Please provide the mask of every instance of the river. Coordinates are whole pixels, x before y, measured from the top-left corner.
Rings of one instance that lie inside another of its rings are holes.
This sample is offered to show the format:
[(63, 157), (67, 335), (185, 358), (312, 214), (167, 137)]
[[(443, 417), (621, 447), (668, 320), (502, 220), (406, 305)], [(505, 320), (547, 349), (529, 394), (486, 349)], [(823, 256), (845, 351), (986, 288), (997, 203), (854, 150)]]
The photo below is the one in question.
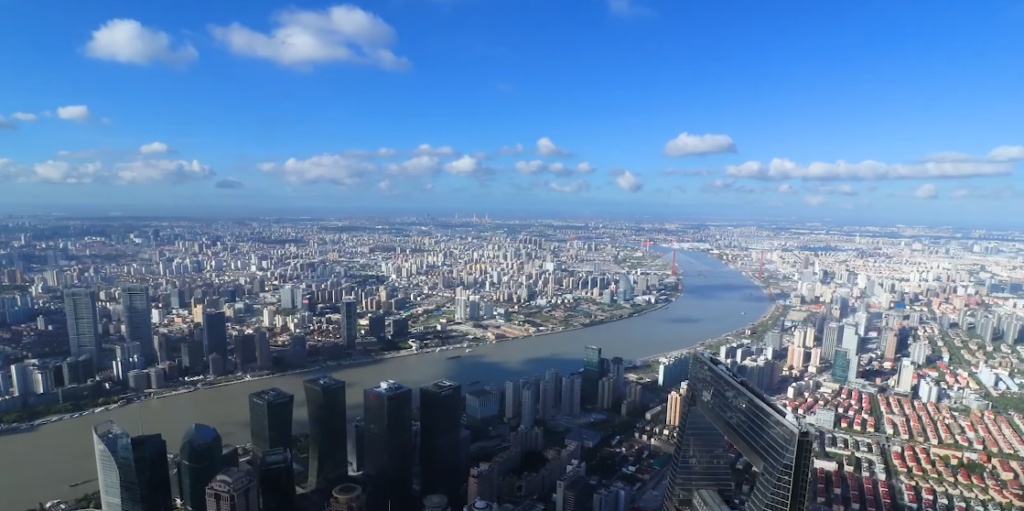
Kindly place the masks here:
[[(746, 276), (701, 253), (679, 252), (676, 265), (685, 271), (683, 296), (667, 306), (647, 314), (593, 327), (481, 346), (455, 360), (446, 359), (456, 351), (402, 357), (329, 371), (346, 382), (351, 419), (358, 415), (363, 389), (388, 378), (414, 387), (443, 377), (466, 384), (476, 381), (501, 383), (510, 378), (540, 374), (551, 368), (567, 373), (581, 369), (584, 346), (595, 345), (603, 348), (603, 356), (636, 359), (686, 348), (746, 326), (765, 313), (769, 300)], [(248, 393), (274, 386), (295, 394), (295, 431), (307, 431), (302, 381), (319, 373), (311, 372), (208, 389), (54, 423), (23, 433), (13, 433), (0, 437), (0, 510), (18, 511), (35, 507), (39, 501), (74, 498), (97, 488), (95, 482), (68, 489), (68, 485), (97, 476), (91, 437), (92, 425), (113, 418), (134, 434), (140, 433), (140, 420), (145, 433), (162, 433), (170, 451), (177, 451), (186, 428), (193, 423), (205, 423), (216, 427), (226, 443), (241, 444), (249, 442)]]

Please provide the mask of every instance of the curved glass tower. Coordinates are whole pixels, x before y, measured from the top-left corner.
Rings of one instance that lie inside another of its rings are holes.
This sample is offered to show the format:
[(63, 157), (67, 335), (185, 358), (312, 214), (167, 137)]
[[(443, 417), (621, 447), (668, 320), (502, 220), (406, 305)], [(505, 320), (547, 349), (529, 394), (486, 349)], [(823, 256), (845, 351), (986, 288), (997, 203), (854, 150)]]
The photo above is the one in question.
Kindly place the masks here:
[(221, 457), (223, 449), (222, 439), (216, 429), (210, 426), (202, 424), (193, 424), (186, 432), (183, 438), (180, 450), (181, 464), (180, 474), (181, 496), (186, 511), (200, 511), (207, 509), (206, 494), (206, 487), (221, 471)]
[(171, 511), (172, 503), (166, 445), (160, 435), (142, 435), (133, 437), (116, 422), (109, 420), (98, 424), (92, 429), (97, 466), (97, 476), (103, 510), (116, 511)]

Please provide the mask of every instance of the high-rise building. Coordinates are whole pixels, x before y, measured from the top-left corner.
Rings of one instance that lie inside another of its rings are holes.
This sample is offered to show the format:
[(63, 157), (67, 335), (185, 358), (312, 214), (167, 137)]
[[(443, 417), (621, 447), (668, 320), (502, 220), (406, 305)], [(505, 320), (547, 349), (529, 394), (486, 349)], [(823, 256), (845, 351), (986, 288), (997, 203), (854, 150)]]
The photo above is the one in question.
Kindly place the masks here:
[(565, 417), (575, 417), (579, 415), (581, 410), (581, 403), (582, 383), (581, 376), (577, 373), (573, 373), (565, 376), (562, 380), (561, 397), (561, 415)]
[(466, 393), (465, 402), (465, 410), (466, 424), (468, 428), (486, 428), (492, 426), (497, 423), (500, 406), (501, 393), (496, 390), (486, 389), (476, 389)]
[(898, 370), (896, 387), (899, 391), (909, 393), (913, 390), (913, 381), (915, 370), (914, 362), (907, 358), (903, 358)]
[(252, 470), (248, 468), (244, 469), (230, 467), (219, 473), (208, 486), (206, 490), (207, 511), (260, 511), (257, 482)]
[(206, 489), (221, 470), (221, 462), (223, 451), (223, 444), (219, 433), (212, 427), (202, 424), (193, 424), (184, 435), (180, 451), (180, 467), (179, 471), (180, 493), (185, 511), (202, 511), (207, 508)]
[(521, 396), (519, 382), (515, 380), (508, 380), (505, 385), (505, 417), (507, 421), (517, 416), (519, 413), (521, 405)]
[(658, 384), (665, 388), (674, 388), (684, 381), (688, 378), (690, 356), (687, 355), (679, 357), (666, 357), (659, 359)]
[(832, 361), (836, 349), (842, 345), (842, 336), (845, 331), (840, 323), (829, 323), (825, 328), (823, 338), (823, 343), (821, 353), (821, 359), (825, 361)]
[(926, 341), (920, 341), (912, 344), (910, 347), (910, 360), (919, 365), (927, 365), (928, 356), (931, 354), (931, 345)]
[(533, 382), (527, 381), (521, 388), (521, 400), (520, 425), (525, 428), (532, 428), (535, 424), (537, 409), (537, 403), (534, 399)]
[(292, 456), (289, 448), (272, 448), (262, 451), (257, 458), (257, 481), (261, 505), (259, 509), (268, 510), (294, 510), (296, 491)]
[(614, 380), (611, 376), (606, 376), (599, 381), (598, 390), (598, 400), (597, 405), (600, 410), (610, 410), (613, 408), (614, 400)]
[(376, 511), (391, 509), (412, 509), (415, 503), (412, 492), (413, 484), (413, 468), (415, 456), (412, 422), (412, 390), (408, 387), (387, 379), (378, 386), (363, 390), (365, 462), (364, 472), (371, 485), (369, 510)]
[(366, 496), (361, 487), (355, 484), (348, 483), (337, 486), (332, 492), (332, 495), (326, 511), (366, 511)]
[(443, 494), (458, 507), (461, 490), (467, 479), (468, 462), (455, 447), (459, 445), (462, 432), (462, 396), (460, 384), (446, 380), (439, 380), (420, 387), (419, 395), (420, 409), (420, 458), (422, 485), (420, 494)]
[[(831, 370), (831, 381), (839, 384), (844, 385), (852, 379), (850, 374), (851, 360), (850, 351), (844, 348), (840, 348), (835, 351), (832, 369)], [(854, 373), (853, 378), (857, 377)], [(857, 359), (854, 355), (853, 359)]]
[(666, 419), (666, 425), (671, 426), (679, 426), (682, 418), (682, 404), (684, 389), (671, 391), (668, 397)]
[(885, 329), (881, 335), (881, 344), (880, 349), (883, 353), (883, 361), (891, 363), (895, 361), (895, 356), (897, 352), (898, 338), (898, 329)]
[(347, 475), (348, 465), (347, 423), (345, 382), (329, 376), (322, 376), (306, 380), (304, 386), (309, 422), (309, 462), (307, 487), (311, 489), (331, 487), (340, 482)]
[(726, 369), (725, 365), (710, 354), (695, 352), (691, 364), (688, 387), (682, 407), (682, 418), (677, 437), (664, 504), (664, 511), (675, 511), (693, 507), (697, 490), (715, 490), (730, 495), (734, 486), (731, 464), (734, 457), (729, 448), (730, 443), (749, 461), (758, 475), (747, 503), (747, 509), (753, 511), (787, 511), (807, 509), (810, 504), (810, 475), (814, 447), (810, 430), (792, 415)]
[(632, 280), (629, 274), (624, 272), (620, 274), (619, 279), (618, 295), (620, 304), (630, 301), (634, 298), (634, 288)]
[(153, 339), (151, 305), (148, 286), (139, 284), (126, 284), (121, 287), (121, 302), (124, 318), (124, 329), (125, 337), (128, 342), (137, 342), (142, 348), (142, 355), (146, 361), (156, 361), (155, 350), (152, 344)]
[(99, 490), (103, 510), (124, 511), (171, 511), (173, 507), (166, 444), (160, 435), (144, 435), (133, 437), (116, 422), (109, 420), (93, 426), (93, 437), (96, 459)]
[(289, 450), (292, 444), (292, 431), (294, 396), (278, 388), (271, 388), (252, 393), (249, 397), (249, 408), (251, 435), (253, 450), (258, 453), (266, 450), (279, 448)]
[(95, 291), (90, 289), (75, 288), (64, 290), (64, 309), (66, 314), (71, 355), (76, 358), (86, 354), (90, 357), (91, 373), (95, 375), (98, 358), (99, 341), (98, 326), (99, 325)]
[(215, 353), (221, 356), (223, 360), (228, 360), (227, 324), (226, 315), (223, 311), (208, 311), (203, 314), (203, 336), (204, 352), (207, 359)]
[(13, 394), (16, 396), (30, 396), (35, 394), (35, 388), (32, 376), (32, 367), (23, 363), (17, 363), (10, 366), (10, 370)]
[(254, 332), (256, 339), (255, 338), (256, 348), (256, 360), (257, 366), (261, 369), (269, 369), (272, 365), (272, 357), (268, 335), (266, 331), (262, 329), (256, 329)]
[(582, 389), (581, 396), (583, 405), (592, 406), (597, 405), (598, 393), (599, 380), (605, 376), (604, 366), (601, 348), (594, 346), (586, 346), (584, 352), (584, 366), (582, 374)]
[(352, 350), (356, 349), (356, 340), (358, 336), (357, 328), (358, 322), (357, 304), (355, 300), (350, 298), (346, 298), (341, 303), (341, 341), (347, 349)]

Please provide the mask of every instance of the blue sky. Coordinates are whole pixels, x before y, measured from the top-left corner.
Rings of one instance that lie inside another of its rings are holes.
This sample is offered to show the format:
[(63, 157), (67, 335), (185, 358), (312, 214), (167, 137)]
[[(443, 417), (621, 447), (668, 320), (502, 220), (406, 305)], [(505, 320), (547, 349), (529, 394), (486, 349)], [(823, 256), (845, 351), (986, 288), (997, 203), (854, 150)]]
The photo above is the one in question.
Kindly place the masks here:
[(294, 214), (413, 213), (615, 215), (835, 218), (974, 223), (1024, 214), (1024, 184), (1015, 172), (1024, 156), (1024, 2), (889, 2), (629, 0), (377, 0), (354, 3), (206, 2), (180, 1), (0, 2), (0, 46), (16, 51), (0, 52), (0, 212)]

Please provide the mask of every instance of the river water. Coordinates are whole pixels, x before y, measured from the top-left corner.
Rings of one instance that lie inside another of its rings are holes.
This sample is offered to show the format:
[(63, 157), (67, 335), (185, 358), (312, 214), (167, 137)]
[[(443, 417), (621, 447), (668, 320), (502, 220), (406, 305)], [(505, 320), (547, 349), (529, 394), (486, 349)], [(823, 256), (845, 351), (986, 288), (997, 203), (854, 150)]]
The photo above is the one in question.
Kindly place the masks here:
[[(584, 346), (595, 345), (603, 348), (603, 356), (636, 359), (682, 349), (746, 326), (767, 311), (768, 299), (746, 276), (703, 254), (679, 252), (677, 266), (685, 271), (684, 294), (672, 304), (641, 316), (583, 329), (479, 346), (470, 354), (455, 351), (400, 357), (365, 365), (329, 371), (335, 376), (347, 382), (350, 419), (359, 415), (363, 389), (388, 378), (413, 387), (444, 378), (467, 384), (475, 381), (503, 383), (506, 379), (542, 374), (553, 367), (564, 374), (581, 369)], [(68, 485), (97, 476), (91, 437), (92, 425), (111, 418), (133, 433), (161, 433), (172, 451), (177, 451), (186, 428), (193, 423), (205, 423), (217, 428), (226, 443), (241, 444), (249, 442), (248, 394), (272, 385), (295, 394), (295, 431), (307, 431), (302, 381), (319, 373), (311, 372), (226, 386), (152, 401), (46, 425), (35, 430), (0, 436), (0, 511), (18, 511), (35, 507), (38, 502), (76, 497), (96, 489), (95, 482), (68, 489)], [(447, 357), (457, 352), (463, 357), (448, 361)]]

